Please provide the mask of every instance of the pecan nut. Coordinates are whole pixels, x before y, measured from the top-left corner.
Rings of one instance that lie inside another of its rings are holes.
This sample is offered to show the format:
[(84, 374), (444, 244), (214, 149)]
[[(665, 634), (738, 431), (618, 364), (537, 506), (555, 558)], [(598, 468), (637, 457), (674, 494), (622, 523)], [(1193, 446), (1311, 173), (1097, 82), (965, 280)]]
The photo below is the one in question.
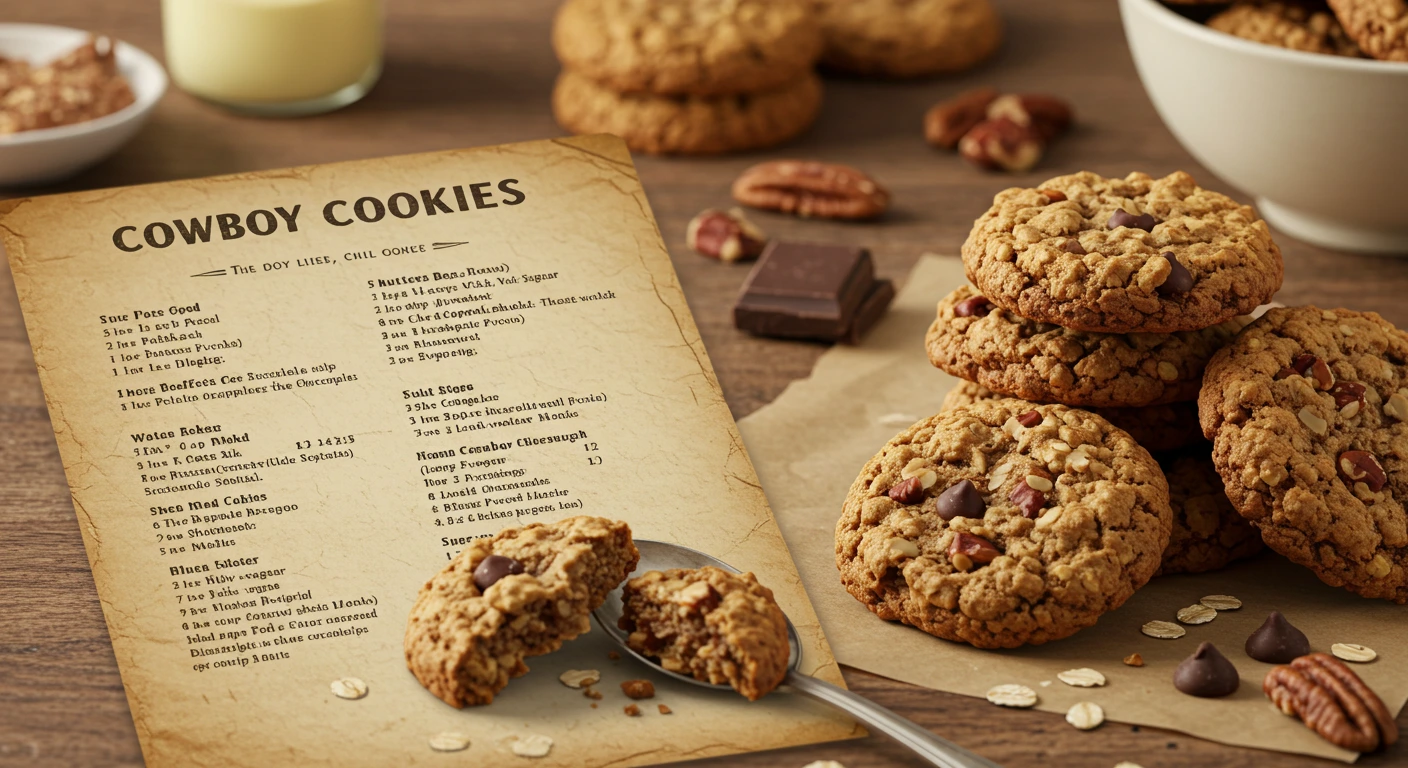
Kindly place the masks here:
[(741, 209), (734, 208), (726, 212), (715, 209), (705, 209), (688, 223), (686, 238), (688, 247), (705, 256), (728, 262), (754, 258), (760, 255), (766, 244), (767, 236), (745, 217)]
[(1386, 472), (1381, 464), (1373, 454), (1363, 451), (1351, 450), (1340, 453), (1337, 462), (1337, 468), (1341, 476), (1348, 482), (1352, 484), (1362, 482), (1373, 492), (1379, 492), (1387, 482)]
[(923, 501), (925, 493), (921, 478), (916, 476), (904, 480), (887, 490), (887, 496), (898, 503), (905, 505), (911, 505)]
[(948, 548), (948, 553), (951, 560), (955, 560), (961, 556), (975, 564), (988, 564), (1002, 553), (992, 543), (981, 537), (959, 532), (951, 542)]
[(740, 203), (757, 208), (795, 214), (800, 216), (842, 219), (870, 219), (878, 217), (888, 208), (889, 193), (866, 174), (849, 166), (802, 160), (781, 160), (761, 163), (747, 170), (734, 181), (732, 195)]
[(1313, 653), (1296, 659), (1288, 665), (1276, 666), (1269, 671), (1263, 682), (1263, 690), (1274, 705), (1286, 714), (1299, 717), (1305, 725), (1330, 742), (1342, 748), (1362, 752), (1368, 752), (1394, 743), (1399, 735), (1394, 719), (1382, 701), (1352, 670), (1329, 654)]
[(924, 118), (924, 133), (926, 141), (934, 147), (952, 150), (956, 148), (961, 138), (976, 125), (986, 119), (989, 106), (999, 95), (995, 89), (984, 87), (964, 92), (949, 100), (938, 103), (927, 111)]
[(1032, 129), (1040, 138), (1043, 143), (1047, 143), (1068, 129), (1073, 119), (1073, 110), (1067, 103), (1055, 97), (1042, 94), (1006, 94), (990, 102), (987, 108), (987, 117), (991, 120), (1006, 118), (1021, 126)]
[(959, 152), (968, 161), (982, 168), (1020, 172), (1032, 168), (1041, 158), (1045, 142), (1033, 128), (1021, 125), (1006, 116), (995, 119), (988, 119), (972, 128), (959, 142)]

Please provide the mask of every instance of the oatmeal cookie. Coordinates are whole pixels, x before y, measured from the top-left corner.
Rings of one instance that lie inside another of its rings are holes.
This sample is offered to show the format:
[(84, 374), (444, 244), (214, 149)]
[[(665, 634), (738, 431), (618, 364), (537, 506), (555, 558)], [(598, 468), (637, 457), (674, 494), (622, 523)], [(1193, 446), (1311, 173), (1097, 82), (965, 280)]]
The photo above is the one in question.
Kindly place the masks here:
[(1363, 53), (1328, 9), (1307, 2), (1268, 0), (1245, 0), (1237, 3), (1208, 20), (1207, 26), (1225, 33), (1256, 42), (1299, 51), (1361, 58)]
[(777, 90), (802, 79), (821, 53), (822, 37), (815, 12), (807, 0), (568, 0), (558, 12), (553, 32), (553, 47), (566, 67), (596, 81), (609, 90), (627, 93), (715, 96)]
[[(1187, 401), (1136, 408), (1085, 408), (1127, 432), (1134, 440), (1151, 453), (1172, 451), (1206, 442), (1198, 422), (1196, 402)], [(1014, 396), (995, 392), (974, 382), (962, 381), (947, 393), (941, 407), (944, 411), (981, 401), (998, 400)]]
[(1203, 432), (1214, 441), (1214, 459), (1233, 506), (1259, 529), (1267, 546), (1315, 572), (1325, 582), (1367, 596), (1408, 603), (1408, 415), (1408, 335), (1372, 313), (1300, 307), (1271, 309), (1210, 361), (1199, 403)]
[(770, 589), (760, 584), (752, 573), (735, 574), (713, 567), (648, 572), (628, 581), (623, 591), (623, 614), (618, 623), (628, 634), (628, 644), (635, 652), (658, 659), (663, 668), (714, 684), (728, 684), (749, 700), (757, 700), (781, 684), (789, 668), (790, 648), (786, 620)]
[(1028, 319), (997, 306), (969, 286), (962, 286), (938, 303), (936, 319), (926, 334), (925, 345), (931, 363), (950, 374), (1006, 394), (1037, 402), (1055, 402), (1082, 407), (1134, 407), (1195, 400), (1201, 385), (1203, 368), (1215, 351), (1230, 341), (1250, 318), (1235, 318), (1202, 330), (1163, 334), (1145, 333), (1113, 334), (1079, 331)]
[(523, 659), (555, 651), (564, 643), (590, 630), (589, 614), (635, 569), (639, 556), (626, 523), (593, 517), (574, 517), (550, 524), (536, 524), (505, 530), (491, 538), (474, 540), (422, 587), (409, 618), (404, 644), (408, 668), (430, 692), (454, 707), (489, 704), (510, 679), (529, 672)]
[(936, 636), (989, 649), (1039, 644), (1069, 636), (1122, 604), (1155, 573), (1169, 538), (1172, 521), (1167, 483), (1155, 460), (1127, 434), (1096, 415), (1059, 405), (1037, 405), (1009, 399), (963, 406), (922, 420), (896, 436), (864, 466), (849, 492), (836, 531), (836, 558), (843, 586), (880, 618), (904, 622)]
[(1206, 447), (1157, 456), (1169, 484), (1173, 523), (1170, 541), (1163, 554), (1159, 575), (1182, 573), (1200, 573), (1219, 569), (1230, 563), (1259, 553), (1264, 548), (1259, 533), (1249, 522), (1240, 516), (1227, 499), (1221, 479)]
[(780, 90), (749, 95), (709, 97), (675, 97), (621, 94), (610, 90), (581, 75), (568, 71), (560, 76), (553, 95), (553, 109), (558, 122), (568, 130), (578, 134), (611, 133), (623, 138), (631, 149), (654, 154), (713, 154), (762, 148), (782, 143), (805, 131), (814, 121), (821, 107), (821, 80), (810, 74)]
[(1003, 34), (1001, 18), (988, 0), (818, 0), (818, 10), (825, 41), (822, 63), (830, 69), (858, 74), (897, 77), (910, 77), (962, 71), (991, 56), (1000, 46)]
[(1392, 61), (1408, 61), (1408, 0), (1329, 0), (1329, 4), (1349, 35), (1365, 53), (1376, 59)]
[(1271, 298), (1282, 282), (1283, 261), (1266, 225), (1250, 207), (1197, 186), (1191, 176), (1180, 171), (1158, 180), (1137, 172), (1122, 179), (1109, 179), (1087, 172), (1053, 178), (1032, 189), (1011, 188), (997, 194), (992, 207), (977, 220), (961, 251), (969, 280), (993, 303), (1027, 318), (1079, 330), (1112, 333), (1168, 333), (1205, 328), (1248, 313)]

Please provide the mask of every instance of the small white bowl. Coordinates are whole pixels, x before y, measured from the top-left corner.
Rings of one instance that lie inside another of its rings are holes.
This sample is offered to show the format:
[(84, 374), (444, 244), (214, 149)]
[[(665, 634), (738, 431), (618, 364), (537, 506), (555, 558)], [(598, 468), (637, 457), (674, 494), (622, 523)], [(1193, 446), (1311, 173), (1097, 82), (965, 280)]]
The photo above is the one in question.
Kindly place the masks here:
[(1212, 29), (1173, 12), (1155, 0), (1119, 0), (1124, 29), (1140, 77), (1161, 118), (1187, 151), (1224, 180), (1256, 196), (1257, 209), (1273, 227), (1304, 241), (1338, 250), (1408, 254), (1408, 63), (1387, 62), (1294, 51), (1244, 40)]
[[(116, 41), (116, 58), (119, 71), (127, 79), (135, 97), (134, 103), (114, 113), (82, 123), (0, 136), (0, 188), (51, 182), (73, 175), (111, 155), (138, 131), (166, 90), (167, 78), (162, 66), (146, 53), (128, 44)], [(35, 65), (43, 65), (84, 44), (90, 36), (90, 32), (58, 26), (30, 24), (0, 23), (0, 56), (25, 60)]]

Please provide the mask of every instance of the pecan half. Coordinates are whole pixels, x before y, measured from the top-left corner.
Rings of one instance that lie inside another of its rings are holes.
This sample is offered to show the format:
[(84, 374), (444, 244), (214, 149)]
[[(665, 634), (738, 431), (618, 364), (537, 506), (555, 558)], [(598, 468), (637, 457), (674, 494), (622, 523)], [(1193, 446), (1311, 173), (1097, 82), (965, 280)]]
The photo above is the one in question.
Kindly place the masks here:
[(1382, 701), (1353, 671), (1329, 654), (1313, 653), (1296, 659), (1289, 664), (1271, 668), (1263, 682), (1263, 691), (1281, 712), (1299, 717), (1307, 726), (1336, 746), (1360, 752), (1368, 752), (1394, 743), (1399, 735), (1394, 719)]
[(737, 202), (753, 207), (810, 217), (845, 219), (871, 219), (880, 216), (889, 205), (889, 193), (863, 172), (849, 166), (802, 160), (781, 160), (761, 163), (745, 171), (733, 184), (732, 193)]
[(726, 212), (715, 209), (706, 209), (689, 221), (686, 233), (687, 246), (705, 256), (728, 262), (760, 256), (766, 244), (767, 236), (744, 216), (741, 209), (735, 208)]
[(1007, 118), (1021, 126), (1031, 128), (1041, 139), (1043, 143), (1047, 143), (1067, 129), (1073, 120), (1073, 111), (1067, 103), (1055, 97), (1042, 94), (1006, 94), (992, 101), (987, 108), (987, 119)]
[(1386, 472), (1376, 457), (1372, 454), (1364, 451), (1352, 450), (1340, 453), (1337, 462), (1337, 468), (1341, 476), (1349, 483), (1364, 482), (1370, 491), (1377, 492), (1383, 488), (1387, 481)]
[(995, 89), (984, 87), (964, 92), (949, 100), (938, 103), (927, 111), (924, 118), (924, 133), (926, 141), (932, 146), (951, 150), (956, 148), (961, 137), (987, 117), (988, 106), (1000, 95)]
[(973, 564), (986, 564), (998, 557), (1001, 553), (992, 543), (981, 537), (965, 533), (957, 533), (947, 550), (950, 558), (960, 555), (966, 556)]
[(1331, 387), (1330, 392), (1333, 397), (1337, 408), (1342, 408), (1352, 402), (1358, 402), (1361, 408), (1365, 403), (1366, 385), (1358, 382), (1338, 381)]
[(887, 490), (887, 496), (900, 504), (911, 505), (924, 500), (924, 489), (921, 478), (916, 476), (904, 480)]
[(1021, 125), (1005, 116), (995, 119), (988, 119), (972, 128), (959, 142), (959, 153), (968, 161), (982, 168), (1018, 172), (1032, 168), (1041, 158), (1046, 141), (1033, 128)]

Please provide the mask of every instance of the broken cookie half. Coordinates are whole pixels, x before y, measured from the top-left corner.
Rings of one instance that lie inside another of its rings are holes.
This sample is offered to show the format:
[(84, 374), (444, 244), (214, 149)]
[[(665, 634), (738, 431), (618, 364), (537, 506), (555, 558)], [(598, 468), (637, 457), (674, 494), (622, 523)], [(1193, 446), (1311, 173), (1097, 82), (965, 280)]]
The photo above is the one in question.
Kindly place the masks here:
[(618, 625), (628, 633), (628, 646), (638, 653), (658, 660), (662, 668), (714, 684), (727, 684), (752, 701), (760, 698), (781, 684), (787, 673), (790, 649), (786, 618), (768, 588), (760, 584), (752, 573), (735, 574), (707, 565), (698, 569), (676, 569), (648, 572), (627, 582), (623, 592), (624, 613)]
[(503, 530), (492, 538), (475, 540), (422, 587), (410, 615), (404, 645), (408, 668), (430, 692), (454, 707), (487, 704), (513, 679), (529, 671), (523, 659), (556, 651), (563, 643), (589, 631), (591, 613), (636, 567), (639, 557), (627, 523), (583, 515), (553, 523)]

